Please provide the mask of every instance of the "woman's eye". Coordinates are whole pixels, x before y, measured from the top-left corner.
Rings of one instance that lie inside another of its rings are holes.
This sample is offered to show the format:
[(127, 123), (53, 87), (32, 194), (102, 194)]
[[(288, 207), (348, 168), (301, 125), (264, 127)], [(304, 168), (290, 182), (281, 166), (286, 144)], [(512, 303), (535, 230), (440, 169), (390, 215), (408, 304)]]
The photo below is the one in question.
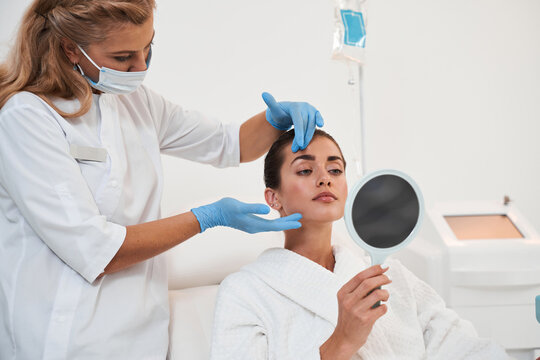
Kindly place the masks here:
[(312, 170), (308, 169), (303, 169), (305, 170), (301, 170), (297, 172), (297, 174), (302, 175), (308, 175), (312, 173)]
[(124, 62), (129, 60), (131, 57), (131, 55), (127, 55), (129, 56), (122, 56), (114, 57), (115, 60), (120, 62)]
[(339, 169), (333, 169), (329, 170), (330, 173), (334, 175), (339, 175), (343, 173), (343, 171)]

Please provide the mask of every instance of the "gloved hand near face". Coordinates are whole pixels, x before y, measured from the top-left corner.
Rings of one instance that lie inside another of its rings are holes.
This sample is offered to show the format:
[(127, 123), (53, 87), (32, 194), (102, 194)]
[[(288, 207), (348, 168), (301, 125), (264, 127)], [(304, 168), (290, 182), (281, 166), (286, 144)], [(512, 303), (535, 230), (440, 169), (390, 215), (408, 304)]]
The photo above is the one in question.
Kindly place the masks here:
[(280, 231), (299, 228), (302, 224), (298, 221), (302, 218), (301, 214), (297, 213), (284, 217), (272, 220), (262, 218), (253, 214), (268, 214), (270, 209), (267, 205), (261, 204), (249, 204), (241, 202), (232, 198), (223, 198), (217, 202), (192, 209), (191, 210), (197, 218), (201, 228), (201, 233), (209, 228), (217, 226), (225, 226), (234, 228), (245, 232), (252, 233), (271, 231)]
[(295, 130), (295, 137), (292, 144), (292, 152), (305, 149), (311, 140), (317, 125), (322, 128), (324, 121), (320, 113), (316, 108), (309, 104), (304, 102), (277, 102), (271, 94), (265, 92), (261, 95), (268, 107), (266, 111), (266, 119), (271, 125), (280, 130), (288, 130), (293, 125)]

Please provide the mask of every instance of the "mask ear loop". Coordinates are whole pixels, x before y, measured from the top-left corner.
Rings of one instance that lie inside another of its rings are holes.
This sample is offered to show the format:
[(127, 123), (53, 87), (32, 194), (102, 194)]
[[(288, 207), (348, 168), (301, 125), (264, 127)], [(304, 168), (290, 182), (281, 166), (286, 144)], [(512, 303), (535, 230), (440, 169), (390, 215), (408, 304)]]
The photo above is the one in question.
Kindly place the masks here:
[[(89, 61), (99, 70), (101, 70), (101, 69), (88, 55), (82, 48), (81, 46), (77, 44), (77, 46)], [(77, 65), (78, 67), (78, 64)]]
[(74, 63), (73, 68), (76, 72), (78, 70), (82, 76), (85, 76), (85, 74), (83, 70), (82, 69), (79, 64), (75, 64)]
[[(97, 83), (88, 77), (88, 75), (87, 77), (79, 64), (75, 64), (74, 66), (74, 70), (77, 70), (77, 67), (82, 76), (86, 78), (93, 86), (97, 85)], [(101, 69), (88, 55), (82, 48), (81, 46), (77, 44), (77, 46), (81, 51), (86, 58), (100, 71), (101, 71)]]

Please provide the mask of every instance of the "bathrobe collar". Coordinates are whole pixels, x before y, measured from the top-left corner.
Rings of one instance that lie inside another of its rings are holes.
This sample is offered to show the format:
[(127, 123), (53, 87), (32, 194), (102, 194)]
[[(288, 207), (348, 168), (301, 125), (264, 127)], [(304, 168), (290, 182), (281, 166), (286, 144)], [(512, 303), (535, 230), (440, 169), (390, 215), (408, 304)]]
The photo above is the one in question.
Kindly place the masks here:
[(272, 248), (265, 251), (261, 254), (255, 263), (245, 266), (245, 270), (255, 275), (276, 291), (336, 326), (338, 315), (337, 292), (344, 284), (360, 271), (366, 268), (366, 263), (359, 262), (357, 258), (353, 258), (351, 254), (340, 246), (333, 246), (333, 252), (336, 262), (333, 272), (310, 260), (292, 251), (282, 248)]

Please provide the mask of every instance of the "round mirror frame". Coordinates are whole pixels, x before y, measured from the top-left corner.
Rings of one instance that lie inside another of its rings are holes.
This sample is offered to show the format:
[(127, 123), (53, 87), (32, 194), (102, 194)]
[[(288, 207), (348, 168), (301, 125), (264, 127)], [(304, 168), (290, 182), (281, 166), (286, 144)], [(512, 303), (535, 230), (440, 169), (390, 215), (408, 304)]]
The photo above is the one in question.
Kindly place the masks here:
[[(354, 186), (348, 195), (345, 206), (344, 218), (347, 229), (354, 242), (366, 251), (370, 256), (372, 260), (372, 265), (382, 264), (386, 257), (406, 246), (417, 234), (420, 228), (424, 215), (424, 203), (422, 194), (417, 184), (411, 177), (400, 171), (389, 169), (383, 169), (368, 174), (361, 178)], [(418, 218), (415, 226), (406, 239), (394, 246), (389, 248), (377, 248), (370, 245), (363, 241), (356, 232), (352, 219), (352, 207), (359, 191), (369, 181), (381, 175), (391, 175), (399, 177), (408, 182), (414, 191), (417, 197), (419, 205)]]

